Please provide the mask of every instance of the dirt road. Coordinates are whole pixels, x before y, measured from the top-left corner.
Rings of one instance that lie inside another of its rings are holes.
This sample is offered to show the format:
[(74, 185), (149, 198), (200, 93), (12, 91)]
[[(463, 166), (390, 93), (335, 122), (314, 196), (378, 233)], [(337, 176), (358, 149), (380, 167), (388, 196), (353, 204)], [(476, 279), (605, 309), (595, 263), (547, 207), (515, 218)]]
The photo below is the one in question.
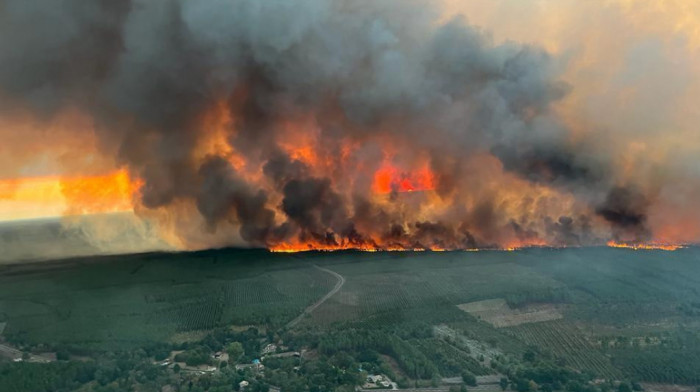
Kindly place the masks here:
[[(11, 346), (4, 344), (0, 344), (0, 356), (2, 356), (12, 360), (16, 360), (21, 359), (23, 355), (22, 351), (19, 350)], [(30, 354), (27, 360), (29, 362), (37, 362), (42, 363), (51, 362), (55, 360), (48, 356), (44, 355)]]
[(345, 278), (341, 275), (331, 270), (314, 265), (314, 267), (322, 271), (326, 272), (335, 276), (338, 280), (334, 288), (325, 295), (320, 299), (308, 307), (297, 317), (288, 323), (286, 326), (289, 329), (295, 327), (298, 323), (302, 321), (305, 316), (311, 313), (323, 303), (334, 295), (341, 289), (345, 282)]

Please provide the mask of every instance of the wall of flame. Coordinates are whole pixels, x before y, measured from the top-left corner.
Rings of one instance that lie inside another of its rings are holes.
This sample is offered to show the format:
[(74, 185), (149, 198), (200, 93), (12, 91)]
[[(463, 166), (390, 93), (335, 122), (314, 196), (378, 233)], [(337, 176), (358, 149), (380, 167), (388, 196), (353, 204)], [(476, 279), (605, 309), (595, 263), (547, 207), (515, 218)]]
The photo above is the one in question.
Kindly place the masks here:
[[(573, 131), (571, 138), (586, 141), (615, 159), (613, 167), (619, 180), (643, 178), (645, 190), (653, 199), (648, 221), (655, 232), (649, 245), (631, 245), (671, 247), (700, 240), (700, 208), (690, 209), (700, 198), (700, 175), (696, 157), (700, 155), (700, 108), (696, 105), (700, 97), (700, 1), (638, 1), (624, 0), (593, 2), (569, 1), (444, 1), (445, 18), (464, 13), (471, 22), (491, 32), (496, 43), (511, 40), (539, 45), (568, 60), (564, 62), (564, 79), (574, 87), (571, 94), (553, 108)], [(167, 242), (183, 249), (241, 243), (237, 233), (209, 229), (188, 200), (177, 200), (167, 208), (146, 208), (138, 198), (142, 181), (114, 156), (110, 146), (101, 145), (91, 117), (77, 109), (68, 109), (51, 118), (41, 120), (21, 112), (0, 119), (0, 221), (132, 211), (143, 219), (157, 222)], [(278, 125), (285, 130), (277, 143), (290, 157), (307, 165), (313, 174), (331, 175), (337, 188), (364, 189), (375, 204), (399, 215), (410, 209), (412, 218), (429, 220), (454, 213), (455, 204), (466, 210), (478, 209), (478, 201), (488, 196), (507, 220), (474, 230), (486, 233), (502, 248), (555, 245), (539, 236), (516, 236), (512, 230), (504, 230), (512, 221), (526, 223), (534, 216), (592, 215), (590, 207), (558, 189), (524, 180), (503, 169), (503, 165), (488, 150), (472, 157), (462, 175), (470, 178), (473, 194), (461, 194), (460, 200), (440, 192), (440, 174), (430, 167), (429, 158), (395, 140), (385, 139), (382, 133), (342, 141), (342, 153), (334, 156), (323, 150), (314, 117), (300, 115)], [(260, 165), (233, 148), (227, 140), (235, 123), (224, 99), (201, 116), (199, 130), (206, 135), (197, 139), (194, 159), (203, 161), (213, 154), (224, 156), (245, 180), (272, 191), (263, 178)], [(359, 246), (355, 244), (327, 245), (307, 239), (274, 244), (275, 250), (333, 249)], [(381, 154), (380, 165), (364, 163), (359, 157), (368, 153)], [(373, 245), (365, 245), (367, 250), (393, 247), (377, 235)], [(280, 195), (270, 192), (269, 207), (279, 213)], [(381, 147), (377, 152), (363, 150), (369, 144)], [(337, 167), (354, 167), (352, 171), (337, 171)], [(442, 245), (436, 242), (428, 246), (438, 251)], [(625, 242), (610, 242), (610, 246), (623, 246)], [(532, 231), (544, 232), (547, 228), (537, 227)], [(362, 227), (363, 231), (372, 233), (372, 227)], [(391, 203), (401, 197), (404, 203)], [(604, 226), (594, 220), (592, 226)]]

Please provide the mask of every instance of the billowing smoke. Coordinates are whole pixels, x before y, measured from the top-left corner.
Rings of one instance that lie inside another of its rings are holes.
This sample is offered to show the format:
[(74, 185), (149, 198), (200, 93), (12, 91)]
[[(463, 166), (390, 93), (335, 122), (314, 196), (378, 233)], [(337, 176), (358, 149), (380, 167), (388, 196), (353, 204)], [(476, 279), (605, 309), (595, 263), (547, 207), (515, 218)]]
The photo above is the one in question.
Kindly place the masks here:
[(58, 0), (47, 2), (0, 0), (0, 103), (3, 110), (30, 110), (35, 116), (48, 119), (69, 108), (91, 116), (102, 153), (112, 156), (140, 181), (138, 208), (143, 214), (197, 216), (195, 220), (170, 219), (172, 231), (186, 244), (205, 245), (208, 234), (229, 245), (263, 246), (281, 249), (302, 247), (441, 248), (509, 247), (524, 245), (589, 245), (609, 240), (648, 241), (654, 237), (646, 217), (650, 202), (645, 190), (618, 177), (609, 154), (573, 134), (551, 108), (574, 88), (561, 80), (564, 62), (536, 47), (514, 43), (494, 44), (488, 35), (459, 18), (443, 22), (428, 1), (264, 0), (146, 1)]

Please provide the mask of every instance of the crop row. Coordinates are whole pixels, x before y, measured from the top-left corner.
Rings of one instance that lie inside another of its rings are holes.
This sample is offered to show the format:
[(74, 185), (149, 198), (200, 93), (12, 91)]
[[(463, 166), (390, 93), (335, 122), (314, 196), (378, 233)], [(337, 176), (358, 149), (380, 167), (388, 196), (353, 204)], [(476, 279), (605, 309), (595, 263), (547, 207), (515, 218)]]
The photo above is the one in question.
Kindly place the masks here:
[(616, 378), (619, 372), (614, 369), (607, 358), (590, 344), (576, 327), (570, 325), (563, 321), (554, 321), (523, 325), (509, 329), (514, 336), (529, 345), (552, 352), (555, 356), (562, 357), (573, 367), (590, 370), (600, 377)]

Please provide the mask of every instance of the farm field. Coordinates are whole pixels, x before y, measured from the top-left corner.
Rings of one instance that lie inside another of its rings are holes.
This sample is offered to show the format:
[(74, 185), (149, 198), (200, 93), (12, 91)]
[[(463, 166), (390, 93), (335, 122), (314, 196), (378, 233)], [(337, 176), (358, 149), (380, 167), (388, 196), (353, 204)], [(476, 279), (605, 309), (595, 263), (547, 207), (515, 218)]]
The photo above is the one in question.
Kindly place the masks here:
[(554, 306), (549, 304), (528, 306), (517, 309), (512, 309), (504, 299), (500, 299), (487, 300), (458, 305), (459, 308), (477, 318), (482, 319), (497, 328), (554, 320), (562, 318), (561, 310)]
[(509, 328), (507, 331), (517, 339), (530, 346), (547, 348), (558, 359), (575, 368), (592, 372), (605, 378), (616, 379), (621, 376), (620, 372), (614, 368), (609, 359), (589, 342), (584, 332), (575, 326), (563, 321), (558, 320), (532, 323)]

